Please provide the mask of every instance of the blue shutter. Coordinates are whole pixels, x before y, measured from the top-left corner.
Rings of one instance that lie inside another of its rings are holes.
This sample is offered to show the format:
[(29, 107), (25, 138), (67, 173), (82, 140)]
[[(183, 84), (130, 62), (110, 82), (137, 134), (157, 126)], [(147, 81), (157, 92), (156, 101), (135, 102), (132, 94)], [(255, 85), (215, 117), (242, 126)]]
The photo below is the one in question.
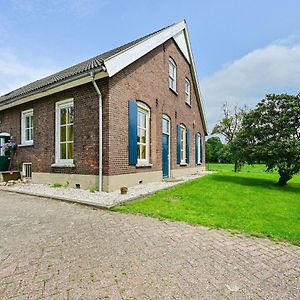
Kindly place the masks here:
[(202, 136), (200, 133), (200, 163), (203, 163), (203, 149), (202, 140)]
[(177, 164), (180, 164), (180, 125), (177, 125)]
[(195, 163), (198, 164), (198, 134), (195, 134)]
[(190, 137), (189, 130), (190, 129), (186, 128), (186, 163), (189, 163), (190, 161)]
[(129, 101), (128, 104), (129, 113), (128, 118), (128, 129), (129, 139), (128, 144), (129, 160), (129, 164), (132, 165), (136, 165), (137, 163), (137, 105), (136, 101)]

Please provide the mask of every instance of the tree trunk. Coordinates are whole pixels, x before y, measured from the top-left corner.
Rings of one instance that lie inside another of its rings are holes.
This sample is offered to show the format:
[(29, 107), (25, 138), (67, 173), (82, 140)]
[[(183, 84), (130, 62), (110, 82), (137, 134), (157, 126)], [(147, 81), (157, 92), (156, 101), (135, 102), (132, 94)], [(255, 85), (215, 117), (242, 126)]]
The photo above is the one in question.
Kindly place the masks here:
[(234, 166), (234, 172), (240, 172), (241, 168), (239, 161), (236, 160)]
[(281, 171), (279, 171), (280, 177), (277, 183), (277, 185), (282, 186), (288, 185), (287, 184), (287, 183), (292, 177), (292, 175), (287, 172)]

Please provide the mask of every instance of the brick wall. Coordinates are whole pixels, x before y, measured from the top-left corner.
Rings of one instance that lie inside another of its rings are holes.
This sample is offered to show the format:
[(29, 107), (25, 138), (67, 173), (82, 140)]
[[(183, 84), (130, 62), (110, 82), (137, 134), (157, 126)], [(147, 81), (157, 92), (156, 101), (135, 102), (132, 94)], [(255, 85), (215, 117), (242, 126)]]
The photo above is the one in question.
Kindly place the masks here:
[[(139, 172), (157, 171), (162, 169), (162, 151), (161, 147), (162, 135), (161, 131), (162, 114), (167, 114), (171, 120), (171, 169), (191, 167), (195, 167), (195, 133), (200, 132), (204, 137), (204, 133), (190, 71), (190, 66), (173, 40), (169, 40), (120, 72), (110, 79), (106, 78), (97, 81), (103, 95), (103, 175), (115, 175)], [(21, 112), (28, 109), (34, 108), (35, 135), (33, 146), (25, 147), (19, 147), (14, 162), (14, 168), (20, 170), (23, 162), (32, 162), (32, 172), (63, 173), (70, 173), (92, 175), (98, 175), (98, 136), (99, 132), (98, 111), (98, 97), (91, 82), (83, 85), (64, 91), (0, 112), (0, 132), (10, 132), (13, 140), (20, 144)], [(151, 140), (150, 161), (154, 166), (147, 168), (138, 168), (128, 165), (128, 100), (140, 100), (146, 103), (151, 109)], [(74, 125), (74, 168), (56, 168), (50, 167), (55, 161), (55, 102), (74, 97), (74, 108), (75, 112)], [(184, 123), (190, 131), (190, 164), (185, 167), (176, 165), (176, 125), (180, 123)], [(169, 56), (177, 63), (177, 94), (168, 89), (168, 66)], [(191, 107), (184, 103), (184, 81), (187, 77), (191, 83)]]
[[(190, 70), (190, 66), (173, 40), (172, 39), (155, 49), (111, 78), (109, 82), (110, 99), (109, 112), (109, 122), (111, 125), (109, 132), (109, 147), (110, 151), (109, 162), (109, 175), (114, 175), (138, 172), (155, 171), (162, 169), (162, 150), (161, 146), (162, 138), (162, 115), (167, 114), (171, 120), (171, 169), (191, 167), (195, 167), (195, 133), (200, 132), (204, 138), (204, 132)], [(153, 165), (152, 167), (142, 168), (138, 168), (128, 165), (128, 100), (139, 100), (145, 102), (151, 109), (150, 133), (151, 139), (150, 161)], [(181, 166), (177, 165), (176, 133), (176, 125), (180, 123), (185, 124), (190, 131), (190, 162), (188, 166)], [(170, 90), (168, 86), (168, 72), (169, 56), (177, 63), (177, 94)], [(188, 78), (191, 83), (191, 107), (186, 104), (184, 96), (185, 94), (185, 78)], [(205, 154), (205, 147), (202, 152)]]
[[(33, 108), (34, 112), (34, 124), (35, 133), (33, 146), (18, 147), (14, 161), (13, 168), (21, 170), (22, 162), (32, 162), (32, 168), (33, 172), (62, 173), (69, 173), (93, 175), (98, 175), (98, 136), (99, 131), (98, 120), (98, 97), (91, 82), (83, 85), (64, 91), (9, 109), (0, 112), (0, 132), (9, 132), (13, 140), (19, 144), (21, 143), (21, 112), (25, 110)], [(74, 158), (75, 168), (54, 168), (50, 166), (55, 162), (55, 103), (68, 98), (74, 98)], [(101, 88), (103, 94), (104, 110), (104, 118), (108, 119), (108, 80), (104, 79), (98, 82)], [(104, 156), (105, 166), (107, 166), (107, 157)], [(107, 168), (104, 168), (104, 172), (107, 173)]]

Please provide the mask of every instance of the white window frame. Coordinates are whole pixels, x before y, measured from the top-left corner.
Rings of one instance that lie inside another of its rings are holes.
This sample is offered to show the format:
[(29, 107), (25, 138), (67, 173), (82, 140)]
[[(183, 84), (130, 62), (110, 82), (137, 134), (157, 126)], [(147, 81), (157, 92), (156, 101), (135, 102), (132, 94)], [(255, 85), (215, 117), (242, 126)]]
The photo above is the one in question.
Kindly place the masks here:
[[(34, 122), (33, 109), (28, 109), (30, 110), (22, 111), (21, 116), (21, 144), (24, 145), (33, 145), (34, 141)], [(30, 117), (32, 118), (32, 127), (26, 128), (26, 118), (27, 118)], [(26, 130), (32, 130), (32, 139), (28, 140), (26, 140)]]
[(186, 103), (191, 106), (191, 85), (190, 81), (186, 78), (185, 79), (185, 103)]
[(186, 134), (187, 130), (185, 125), (181, 124), (180, 125), (180, 163), (182, 164), (186, 164)]
[[(27, 179), (31, 179), (32, 177), (32, 163), (28, 163), (24, 162), (22, 165), (22, 171), (23, 177)], [(31, 172), (30, 173), (30, 176), (25, 176), (27, 175), (27, 171)]]
[[(55, 140), (56, 142), (55, 159), (55, 163), (61, 165), (73, 165), (74, 161), (74, 159), (61, 159), (60, 156), (61, 148), (60, 150), (61, 140), (60, 128), (61, 126), (60, 122), (61, 116), (61, 110), (65, 108), (73, 107), (74, 109), (74, 100), (72, 97), (71, 99), (67, 99), (62, 101), (56, 102), (56, 120), (55, 118), (56, 128)], [(73, 131), (74, 129), (74, 121), (73, 123)], [(73, 148), (74, 146), (74, 139), (73, 141)]]
[(138, 165), (149, 164), (150, 162), (150, 109), (147, 105), (143, 104), (145, 103), (137, 102), (137, 111), (139, 112), (145, 113), (146, 117), (146, 128), (143, 128), (139, 126), (139, 123), (137, 123), (137, 132), (139, 129), (143, 129), (146, 130), (146, 143), (137, 142), (137, 147), (139, 147), (141, 145), (145, 145), (146, 147), (146, 157), (145, 159), (141, 159), (137, 158), (137, 163)]
[(196, 164), (198, 164), (198, 165), (202, 164), (201, 159), (201, 141), (202, 137), (200, 133), (198, 133), (196, 134), (197, 138), (197, 152), (198, 150), (197, 156), (197, 160)]
[[(168, 81), (169, 87), (170, 89), (176, 92), (177, 90), (177, 67), (175, 61), (171, 58), (169, 58), (169, 66), (168, 64), (169, 72), (169, 83)], [(174, 76), (170, 70), (170, 67), (172, 67), (174, 71)]]
[(0, 156), (4, 156), (5, 154), (5, 150), (4, 152), (3, 146), (5, 143), (5, 139), (6, 138), (2, 137), (0, 139)]

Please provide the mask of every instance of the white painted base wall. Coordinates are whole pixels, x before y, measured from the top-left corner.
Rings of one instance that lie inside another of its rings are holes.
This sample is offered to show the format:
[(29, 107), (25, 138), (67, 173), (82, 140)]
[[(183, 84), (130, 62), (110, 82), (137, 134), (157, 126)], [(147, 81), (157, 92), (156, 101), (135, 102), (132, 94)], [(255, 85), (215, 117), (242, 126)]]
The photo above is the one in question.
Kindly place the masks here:
[[(67, 174), (58, 173), (46, 173), (32, 172), (32, 182), (42, 184), (51, 184), (58, 183), (62, 185), (69, 181), (69, 187), (75, 187), (78, 183), (82, 189), (98, 188), (98, 176), (96, 175)], [(162, 181), (162, 171), (151, 171), (153, 172), (148, 172), (127, 174), (110, 176), (103, 176), (103, 190), (106, 192), (111, 192), (119, 189), (123, 186), (130, 187), (135, 186), (141, 183), (158, 182)], [(197, 166), (199, 167), (189, 168), (184, 167), (177, 169), (171, 169), (171, 177), (175, 178), (179, 177), (184, 176), (195, 174), (204, 170), (204, 166)]]

